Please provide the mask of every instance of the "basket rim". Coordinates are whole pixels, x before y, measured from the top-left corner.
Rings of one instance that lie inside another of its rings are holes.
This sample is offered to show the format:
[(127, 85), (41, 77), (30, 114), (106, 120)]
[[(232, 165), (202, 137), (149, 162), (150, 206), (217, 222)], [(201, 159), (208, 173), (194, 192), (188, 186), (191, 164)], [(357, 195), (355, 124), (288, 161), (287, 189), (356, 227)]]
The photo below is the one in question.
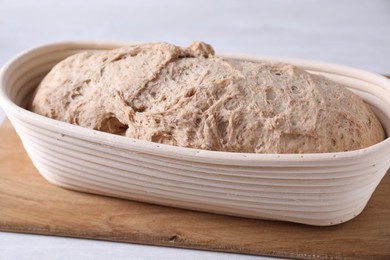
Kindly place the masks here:
[[(390, 137), (388, 136), (382, 141), (371, 146), (361, 149), (343, 152), (317, 153), (287, 154), (263, 154), (214, 151), (168, 145), (116, 135), (104, 132), (93, 130), (68, 123), (45, 117), (27, 110), (14, 103), (7, 94), (7, 87), (6, 77), (14, 71), (12, 67), (25, 58), (38, 53), (43, 56), (47, 52), (60, 49), (65, 50), (73, 50), (82, 48), (87, 49), (106, 49), (118, 47), (123, 45), (138, 44), (133, 42), (105, 42), (83, 41), (67, 41), (65, 42), (56, 42), (37, 46), (24, 51), (11, 58), (0, 70), (0, 103), (8, 117), (15, 116), (33, 124), (39, 124), (56, 131), (62, 131), (67, 134), (72, 135), (77, 135), (89, 141), (117, 147), (125, 149), (134, 149), (144, 153), (152, 153), (159, 156), (166, 157), (173, 157), (191, 161), (209, 162), (225, 164), (254, 165), (259, 165), (263, 162), (276, 163), (287, 163), (298, 162), (296, 163), (336, 160), (346, 160), (359, 158), (364, 155), (373, 155), (385, 151), (390, 153)], [(304, 69), (324, 70), (328, 72), (334, 72), (344, 76), (353, 77), (358, 77), (359, 80), (370, 78), (374, 84), (378, 84), (382, 88), (384, 88), (390, 95), (390, 80), (380, 75), (351, 67), (329, 63), (307, 60), (282, 57), (277, 57), (247, 54), (229, 53), (221, 54), (217, 54), (224, 57), (244, 59), (257, 61), (261, 60), (288, 63), (296, 65), (301, 64)], [(387, 116), (390, 121), (390, 99), (387, 103), (389, 107), (388, 111), (380, 111)]]

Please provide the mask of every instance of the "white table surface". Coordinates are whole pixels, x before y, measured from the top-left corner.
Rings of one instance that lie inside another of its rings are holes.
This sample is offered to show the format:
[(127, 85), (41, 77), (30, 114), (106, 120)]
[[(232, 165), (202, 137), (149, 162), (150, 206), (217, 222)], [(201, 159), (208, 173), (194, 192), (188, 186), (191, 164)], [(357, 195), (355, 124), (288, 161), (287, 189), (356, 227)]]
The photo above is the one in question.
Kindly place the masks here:
[[(99, 0), (95, 1), (72, 0), (62, 1), (40, 0), (30, 1), (0, 0), (0, 61), (1, 65), (20, 51), (48, 42), (75, 40), (134, 41), (142, 42), (165, 41), (184, 46), (195, 40), (201, 40), (212, 44), (217, 52), (237, 52), (311, 59), (347, 65), (379, 73), (390, 74), (390, 0), (347, 0), (317, 1), (305, 0), (297, 1), (285, 0), (247, 1), (233, 0), (198, 0), (182, 1), (178, 0), (154, 1)], [(252, 256), (129, 244), (66, 238), (8, 233), (0, 232), (0, 259), (252, 259)], [(4, 114), (0, 108), (0, 121), (4, 118)]]

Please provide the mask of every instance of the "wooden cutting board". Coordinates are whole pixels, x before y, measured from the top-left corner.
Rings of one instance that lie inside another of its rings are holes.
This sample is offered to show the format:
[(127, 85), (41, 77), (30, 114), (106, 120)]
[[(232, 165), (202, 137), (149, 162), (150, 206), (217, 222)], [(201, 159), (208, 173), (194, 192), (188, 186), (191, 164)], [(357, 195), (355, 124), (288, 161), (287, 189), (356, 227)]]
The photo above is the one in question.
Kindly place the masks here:
[(0, 128), (0, 230), (4, 231), (84, 238), (199, 249), (261, 255), (311, 259), (390, 259), (390, 173), (383, 179), (363, 213), (351, 221), (340, 225), (328, 227), (315, 227), (298, 224), (233, 217), (190, 211), (77, 192), (60, 188), (50, 184), (42, 178), (32, 164), (13, 128), (6, 120)]

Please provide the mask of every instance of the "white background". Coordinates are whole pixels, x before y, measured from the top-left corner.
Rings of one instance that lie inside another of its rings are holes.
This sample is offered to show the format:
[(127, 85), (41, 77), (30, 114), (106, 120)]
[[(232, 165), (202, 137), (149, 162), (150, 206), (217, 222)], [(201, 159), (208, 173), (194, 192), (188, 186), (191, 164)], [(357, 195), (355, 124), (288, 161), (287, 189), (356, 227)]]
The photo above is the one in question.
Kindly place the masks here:
[[(264, 1), (246, 0), (198, 0), (182, 1), (178, 0), (152, 1), (99, 0), (95, 1), (75, 0), (60, 1), (38, 0), (32, 1), (0, 0), (0, 65), (22, 50), (49, 42), (78, 40), (131, 41), (143, 42), (164, 41), (185, 46), (195, 40), (205, 41), (213, 45), (217, 52), (237, 52), (311, 59), (347, 65), (379, 73), (390, 74), (390, 1), (382, 0), (339, 0), (323, 1), (303, 0), (299, 1), (287, 0), (270, 0)], [(250, 259), (255, 258), (250, 256), (168, 248), (55, 237), (26, 235), (0, 232), (0, 259), (184, 259)], [(0, 121), (5, 116), (0, 109)]]

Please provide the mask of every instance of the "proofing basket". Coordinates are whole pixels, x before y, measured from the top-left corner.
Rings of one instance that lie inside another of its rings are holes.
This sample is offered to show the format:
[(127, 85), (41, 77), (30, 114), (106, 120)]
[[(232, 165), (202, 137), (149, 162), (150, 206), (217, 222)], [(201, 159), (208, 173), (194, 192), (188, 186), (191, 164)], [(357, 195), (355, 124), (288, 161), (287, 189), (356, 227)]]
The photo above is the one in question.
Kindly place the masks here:
[[(64, 42), (42, 46), (27, 51), (15, 57), (2, 68), (0, 78), (0, 103), (17, 132), (30, 158), (43, 177), (52, 183), (70, 189), (169, 206), (244, 217), (278, 220), (325, 226), (338, 224), (352, 219), (362, 211), (390, 165), (390, 138), (364, 149), (346, 152), (313, 154), (259, 154), (220, 152), (178, 147), (124, 137), (88, 129), (44, 117), (25, 109), (37, 85), (54, 65), (68, 56), (81, 51), (111, 49), (120, 45), (109, 43)], [(343, 66), (303, 60), (231, 54), (226, 56), (247, 60), (285, 62), (299, 66), (310, 72), (324, 75), (347, 86), (372, 106), (389, 136), (390, 130), (390, 81), (382, 76)]]

